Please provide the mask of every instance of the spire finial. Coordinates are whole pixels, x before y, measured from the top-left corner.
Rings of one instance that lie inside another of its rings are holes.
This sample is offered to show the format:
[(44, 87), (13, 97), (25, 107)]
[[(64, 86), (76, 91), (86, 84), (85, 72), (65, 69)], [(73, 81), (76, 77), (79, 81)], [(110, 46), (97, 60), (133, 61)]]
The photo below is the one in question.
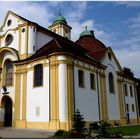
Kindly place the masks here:
[(85, 30), (87, 31), (87, 26), (85, 26)]
[(61, 16), (61, 8), (59, 8), (59, 16)]

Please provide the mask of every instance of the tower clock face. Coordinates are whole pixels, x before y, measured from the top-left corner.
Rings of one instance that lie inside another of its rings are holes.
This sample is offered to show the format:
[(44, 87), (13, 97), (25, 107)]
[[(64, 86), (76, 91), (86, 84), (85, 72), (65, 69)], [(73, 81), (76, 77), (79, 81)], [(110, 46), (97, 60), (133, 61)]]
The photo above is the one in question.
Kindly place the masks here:
[(5, 42), (6, 47), (7, 46), (11, 44), (13, 40), (13, 36), (10, 34), (9, 33), (6, 37)]

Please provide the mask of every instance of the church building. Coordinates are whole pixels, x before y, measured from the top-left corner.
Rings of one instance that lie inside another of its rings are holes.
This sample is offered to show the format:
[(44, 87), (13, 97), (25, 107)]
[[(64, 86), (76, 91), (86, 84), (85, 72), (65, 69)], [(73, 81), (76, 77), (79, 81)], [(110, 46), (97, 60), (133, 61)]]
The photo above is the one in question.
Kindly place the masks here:
[(139, 124), (139, 112), (136, 89), (136, 79), (130, 69), (126, 68), (122, 68), (111, 47), (108, 47), (96, 38), (93, 31), (86, 28), (79, 36), (79, 39), (75, 42), (71, 40), (71, 31), (72, 29), (68, 24), (65, 18), (61, 15), (57, 16), (52, 24), (47, 29), (16, 14), (9, 10), (0, 29), (0, 126), (9, 126), (17, 128), (34, 128), (56, 130), (62, 129), (65, 130), (70, 130), (72, 127), (72, 116), (78, 108), (87, 123), (87, 124), (99, 120), (106, 120), (114, 125)]

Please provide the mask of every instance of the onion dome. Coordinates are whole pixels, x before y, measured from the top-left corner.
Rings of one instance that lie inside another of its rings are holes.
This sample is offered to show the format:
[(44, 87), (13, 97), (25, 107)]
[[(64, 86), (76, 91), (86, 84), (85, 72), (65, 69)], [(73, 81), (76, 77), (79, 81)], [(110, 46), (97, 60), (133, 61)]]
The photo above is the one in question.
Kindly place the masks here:
[(88, 31), (90, 30), (87, 30), (87, 25), (85, 28), (85, 32), (84, 30), (80, 35), (80, 37), (86, 36), (90, 36), (94, 37), (94, 31), (92, 30)]
[(85, 49), (87, 49), (87, 51), (91, 51), (101, 49), (106, 48), (106, 47), (102, 42), (95, 38), (94, 33), (95, 32), (91, 30), (87, 30), (87, 26), (85, 29), (86, 30), (81, 33), (79, 39), (75, 42)]
[(63, 23), (67, 24), (67, 22), (65, 18), (61, 15), (60, 15), (56, 17), (53, 23), (63, 22)]

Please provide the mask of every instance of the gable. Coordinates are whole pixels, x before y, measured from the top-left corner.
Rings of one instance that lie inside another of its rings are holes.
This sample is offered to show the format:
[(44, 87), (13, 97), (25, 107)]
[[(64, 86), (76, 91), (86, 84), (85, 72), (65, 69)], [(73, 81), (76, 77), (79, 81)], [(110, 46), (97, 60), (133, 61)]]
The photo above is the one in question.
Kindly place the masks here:
[(108, 50), (105, 55), (101, 62), (102, 64), (106, 66), (110, 66), (116, 71), (122, 72), (123, 70), (119, 62), (111, 48), (109, 46)]
[[(10, 11), (9, 10), (4, 20), (3, 24), (0, 29), (1, 35), (5, 34), (8, 30), (13, 29), (15, 29), (17, 27), (19, 27), (17, 26), (26, 22), (26, 20), (23, 20), (23, 19), (12, 12)], [(10, 22), (11, 20), (11, 24)]]

